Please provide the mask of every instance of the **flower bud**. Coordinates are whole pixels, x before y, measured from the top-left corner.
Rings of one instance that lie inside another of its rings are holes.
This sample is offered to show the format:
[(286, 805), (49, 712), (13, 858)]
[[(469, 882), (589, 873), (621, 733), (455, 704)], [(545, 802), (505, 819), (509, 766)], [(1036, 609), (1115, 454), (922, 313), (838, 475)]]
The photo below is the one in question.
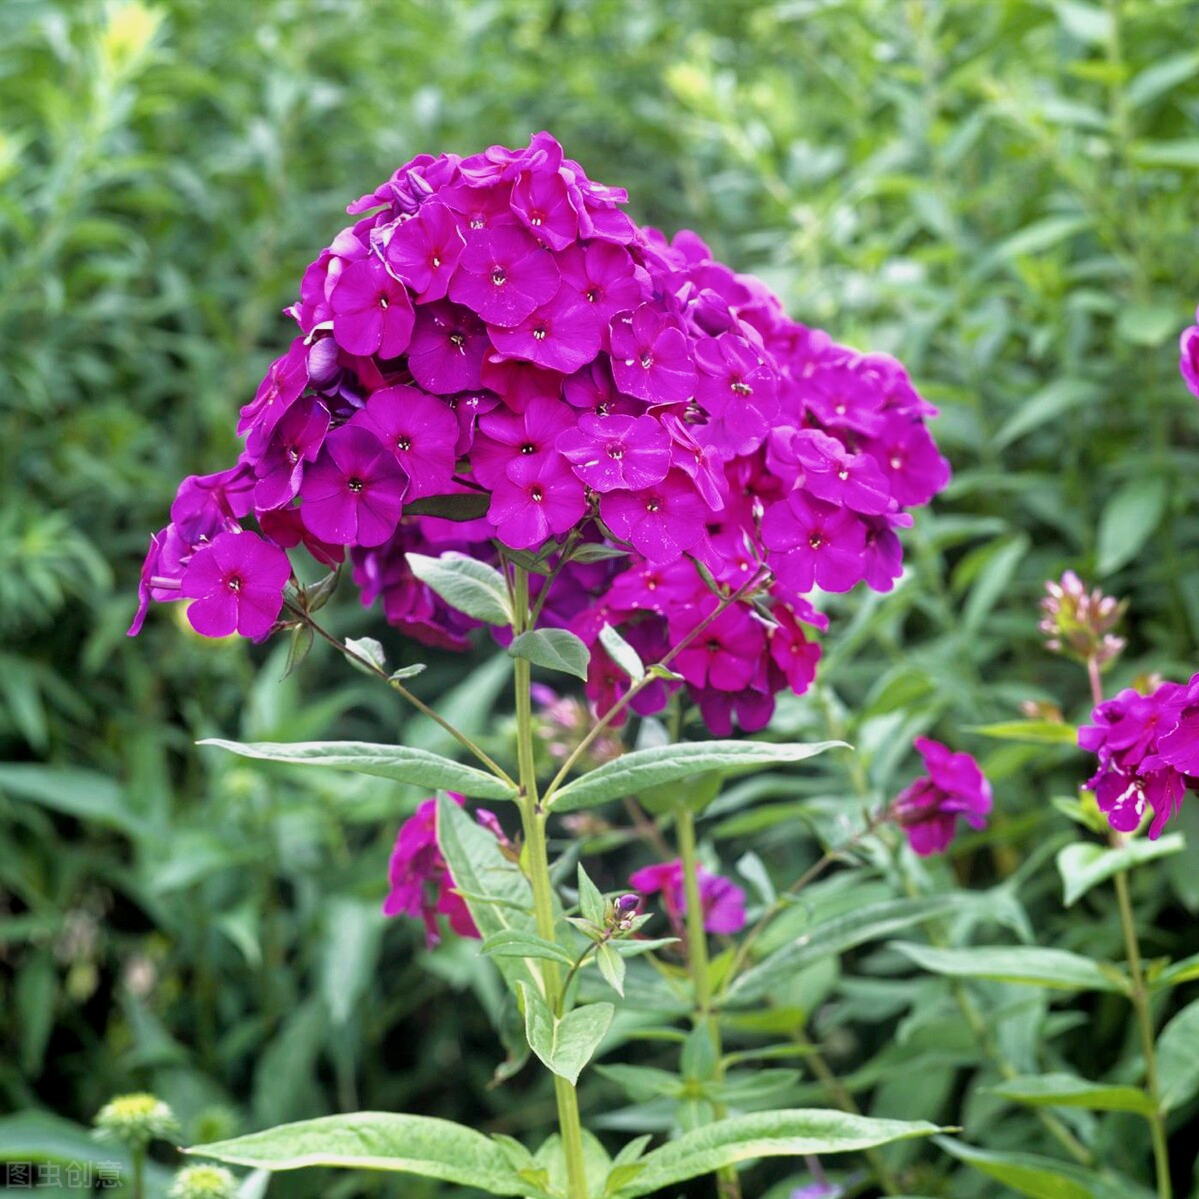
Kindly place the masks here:
[(187, 1166), (178, 1172), (168, 1192), (168, 1199), (235, 1199), (237, 1192), (237, 1181), (232, 1173), (223, 1167), (208, 1165)]
[(98, 1138), (118, 1141), (132, 1149), (141, 1150), (153, 1139), (175, 1139), (180, 1129), (172, 1108), (152, 1094), (135, 1093), (115, 1097), (102, 1107), (95, 1119), (95, 1134)]
[(1117, 658), (1125, 646), (1125, 640), (1111, 633), (1127, 609), (1128, 602), (1104, 595), (1099, 587), (1088, 592), (1076, 573), (1068, 570), (1064, 573), (1060, 582), (1048, 581), (1045, 585), (1047, 594), (1040, 604), (1042, 618), (1037, 626), (1046, 639), (1046, 648), (1052, 652), (1061, 653), (1084, 663), (1093, 660), (1101, 667), (1107, 666)]

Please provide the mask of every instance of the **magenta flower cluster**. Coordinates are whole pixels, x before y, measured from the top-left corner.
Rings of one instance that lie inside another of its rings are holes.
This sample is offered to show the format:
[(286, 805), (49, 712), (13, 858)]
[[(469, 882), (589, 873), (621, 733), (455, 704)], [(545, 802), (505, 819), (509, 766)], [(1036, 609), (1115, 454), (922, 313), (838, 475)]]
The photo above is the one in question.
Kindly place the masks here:
[[(1184, 380), (1192, 393), (1199, 399), (1199, 323), (1185, 329), (1180, 338), (1180, 369)], [(1196, 320), (1199, 321), (1199, 307), (1196, 311)]]
[(1114, 830), (1130, 834), (1139, 828), (1147, 812), (1153, 812), (1148, 835), (1155, 840), (1179, 809), (1186, 790), (1199, 790), (1199, 672), (1186, 684), (1163, 682), (1148, 696), (1129, 688), (1094, 708), (1092, 723), (1079, 728), (1078, 746), (1099, 756), (1099, 768), (1085, 786), (1094, 793), (1099, 807)]
[(960, 815), (975, 829), (984, 829), (992, 806), (992, 789), (976, 760), (968, 753), (951, 751), (944, 745), (925, 737), (916, 737), (913, 744), (923, 759), (927, 774), (916, 779), (895, 798), (889, 810), (890, 817), (902, 827), (913, 850), (923, 856), (944, 852), (952, 841)]
[[(700, 865), (697, 869), (697, 879), (704, 926), (708, 932), (730, 935), (739, 932), (746, 923), (746, 896), (744, 890), (725, 877), (713, 874)], [(684, 867), (680, 858), (669, 862), (644, 867), (630, 876), (629, 885), (642, 895), (661, 894), (662, 904), (676, 936), (685, 939), (685, 922), (687, 911)]]
[[(290, 569), (285, 550), (302, 544), (322, 564), (340, 564), (348, 548), (364, 603), (380, 600), (388, 621), (423, 642), (461, 647), (472, 624), (412, 576), (403, 554), (456, 550), (484, 558), (568, 543), (605, 542), (628, 551), (626, 560), (568, 565), (555, 585), (545, 621), (575, 630), (594, 650), (588, 694), (602, 709), (629, 683), (596, 643), (603, 623), (615, 624), (650, 658), (689, 635), (716, 603), (694, 562), (727, 587), (762, 579), (757, 605), (748, 596), (712, 622), (673, 664), (714, 731), (763, 726), (779, 689), (807, 687), (819, 652), (805, 630), (823, 623), (805, 597), (815, 589), (844, 592), (859, 582), (887, 591), (902, 571), (898, 529), (948, 481), (949, 471), (925, 425), (935, 410), (918, 396), (901, 364), (886, 356), (857, 353), (792, 320), (762, 282), (723, 267), (692, 232), (668, 240), (623, 213), (624, 191), (593, 182), (548, 133), (539, 133), (521, 150), (493, 147), (469, 158), (420, 156), (348, 209), (356, 217), (308, 267), (291, 314), (301, 331), (240, 413), (244, 452), (230, 470), (186, 480), (144, 564), (135, 633), (151, 600), (192, 599), (188, 619), (201, 634), (265, 637), (277, 622)], [(427, 512), (442, 496), (476, 497), (480, 517), (457, 523)], [(639, 696), (639, 708), (651, 711), (678, 682), (666, 681)]]

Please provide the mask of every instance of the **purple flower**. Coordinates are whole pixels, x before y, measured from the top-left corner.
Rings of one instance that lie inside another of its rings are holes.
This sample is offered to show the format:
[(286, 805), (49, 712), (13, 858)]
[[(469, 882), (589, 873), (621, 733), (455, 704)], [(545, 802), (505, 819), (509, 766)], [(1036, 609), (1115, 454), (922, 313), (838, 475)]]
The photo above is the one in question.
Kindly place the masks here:
[(395, 386), (378, 390), (369, 397), (365, 407), (349, 422), (369, 430), (390, 448), (408, 476), (410, 485), (405, 499), (449, 493), (456, 460), (455, 449), (459, 433), (457, 418), (443, 400), (407, 386)]
[(487, 324), (509, 328), (516, 326), (557, 293), (560, 282), (560, 273), (551, 254), (526, 231), (517, 226), (508, 225), (474, 231), (467, 242), (449, 289), (450, 299), (472, 310)]
[[(461, 937), (478, 938), (480, 934), (464, 899), (453, 890), (455, 884), (437, 841), (436, 816), (436, 799), (428, 799), (420, 804), (415, 813), (399, 829), (389, 862), (389, 893), (383, 905), (383, 915), (390, 916), (402, 914), (422, 918), (426, 931), (426, 943), (429, 948), (436, 946), (441, 938), (437, 916), (446, 915), (453, 931)], [(465, 801), (462, 795), (449, 791), (450, 797), (461, 806)]]
[[(673, 668), (695, 687), (710, 687), (735, 693), (747, 688), (757, 673), (759, 659), (765, 647), (765, 632), (760, 622), (753, 619), (745, 609), (735, 606), (728, 608), (708, 624), (674, 659)], [(710, 595), (705, 602), (680, 613), (667, 613), (672, 644), (680, 642), (717, 607), (718, 599)]]
[(731, 453), (747, 454), (761, 444), (778, 413), (777, 382), (775, 371), (764, 359), (764, 354), (733, 333), (725, 333), (716, 338), (701, 338), (695, 345), (695, 355), (699, 369), (695, 398), (715, 417), (705, 432)]
[(521, 549), (539, 546), (552, 536), (559, 536), (570, 531), (586, 515), (587, 503), (583, 487), (573, 475), (564, 459), (555, 453), (513, 459), (507, 466), (505, 476), (495, 483), (487, 517), (495, 527), (499, 540), (512, 548)]
[(408, 484), (408, 476), (390, 451), (375, 434), (360, 426), (345, 425), (328, 435), (319, 459), (306, 470), (301, 492), (301, 515), (305, 525), (316, 537), (333, 544), (379, 546), (395, 532)]
[(444, 298), (466, 242), (455, 214), (442, 203), (431, 202), (423, 205), (414, 217), (397, 225), (387, 241), (383, 256), (392, 274), (412, 290), (416, 303), (426, 303)]
[(1199, 754), (1196, 750), (1195, 731), (1199, 724), (1199, 673), (1186, 685), (1166, 681), (1147, 696), (1126, 688), (1115, 697), (1096, 706), (1092, 715), (1092, 724), (1079, 727), (1078, 745), (1098, 756), (1099, 768), (1086, 784), (1113, 829), (1126, 835), (1137, 831), (1147, 810), (1154, 813), (1147, 836), (1155, 840), (1178, 810), (1187, 789), (1199, 789)]
[(195, 601), (187, 608), (187, 618), (198, 634), (221, 638), (235, 632), (253, 639), (265, 637), (281, 611), (283, 589), (292, 573), (286, 553), (251, 533), (224, 532), (196, 551), (183, 574), (180, 594)]
[[(1199, 399), (1199, 325), (1193, 325), (1184, 330), (1180, 339), (1180, 369), (1185, 382), (1191, 392)], [(1199, 320), (1199, 309), (1196, 310), (1196, 319)]]
[(772, 551), (770, 562), (780, 581), (798, 593), (805, 593), (815, 585), (827, 591), (846, 592), (862, 578), (865, 533), (863, 524), (852, 512), (809, 496), (804, 491), (792, 491), (784, 501), (774, 503), (766, 510), (762, 523), (762, 536), (765, 546)]
[(804, 471), (804, 488), (814, 496), (865, 514), (880, 514), (887, 511), (891, 503), (890, 491), (886, 479), (873, 457), (864, 453), (852, 453), (837, 439), (816, 430), (805, 429), (794, 433), (791, 438), (791, 448)]
[(619, 311), (636, 309), (647, 296), (649, 289), (648, 277), (643, 269), (636, 267), (628, 251), (621, 246), (606, 241), (593, 241), (584, 248), (572, 246), (558, 257), (563, 283), (573, 289), (581, 300), (590, 306), (598, 323), (606, 326)]
[(262, 425), (267, 436), (282, 415), (300, 395), (308, 381), (308, 348), (303, 337), (298, 337), (293, 342), (287, 353), (274, 361), (258, 388), (254, 400), (241, 409), (237, 433), (244, 437), (255, 425)]
[(889, 815), (903, 828), (913, 850), (923, 856), (944, 852), (953, 838), (958, 816), (962, 815), (973, 828), (984, 829), (992, 806), (992, 790), (976, 760), (969, 754), (950, 751), (946, 746), (925, 737), (917, 737), (913, 744), (922, 757), (928, 774), (915, 780), (896, 797), (891, 806)]
[(264, 436), (264, 426), (258, 426), (249, 439), (248, 448), (256, 459), (257, 482), (254, 489), (254, 505), (259, 510), (279, 508), (289, 503), (299, 491), (305, 466), (316, 459), (329, 428), (330, 416), (327, 408), (317, 397), (308, 397), (291, 407), (275, 426), (272, 435)]
[(601, 496), (600, 509), (603, 520), (617, 538), (630, 544), (652, 562), (672, 562), (688, 551), (700, 546), (707, 538), (705, 523), (710, 511), (682, 471), (672, 469), (659, 483), (639, 491), (614, 491)]
[(591, 362), (599, 351), (603, 332), (586, 303), (570, 298), (568, 284), (550, 303), (536, 310), (512, 328), (491, 328), (491, 338), (497, 352), (502, 357), (523, 359), (553, 371), (570, 374)]
[(520, 172), (513, 186), (511, 196), (512, 210), (531, 233), (555, 251), (564, 250), (575, 242), (578, 232), (578, 214), (572, 202), (565, 181), (557, 170), (548, 171), (543, 169)]
[[(745, 892), (723, 876), (713, 875), (700, 865), (697, 869), (700, 899), (704, 917), (704, 927), (708, 932), (730, 935), (742, 930), (745, 923)], [(687, 910), (683, 865), (680, 858), (671, 862), (648, 866), (632, 874), (629, 879), (629, 885), (643, 896), (661, 892), (668, 917), (677, 936), (685, 936), (684, 923)]]
[(675, 322), (648, 303), (643, 303), (635, 311), (620, 313), (611, 323), (610, 337), (613, 377), (621, 391), (653, 403), (669, 404), (687, 400), (693, 395), (696, 385), (696, 369), (684, 335)]
[(604, 493), (620, 489), (637, 491), (652, 486), (665, 478), (671, 463), (671, 437), (658, 421), (648, 416), (636, 418), (617, 415), (602, 417), (584, 413), (576, 427), (559, 434), (556, 443), (557, 449), (572, 463), (576, 475), (593, 490)]
[(475, 476), (485, 487), (492, 488), (505, 478), (509, 464), (519, 459), (542, 458), (555, 452), (555, 444), (559, 436), (574, 426), (574, 413), (569, 407), (541, 396), (532, 400), (524, 411), (519, 413), (498, 409), (481, 417), (471, 459)]
[(333, 332), (337, 343), (350, 353), (365, 356), (377, 354), (384, 359), (396, 357), (408, 348), (414, 322), (413, 306), (404, 285), (390, 275), (378, 259), (371, 257), (350, 264), (342, 272), (332, 292)]
[(490, 347), (484, 324), (470, 311), (446, 301), (423, 306), (418, 310), (408, 353), (408, 367), (415, 381), (428, 392), (442, 394), (477, 390), (482, 386), (480, 372), (484, 355)]

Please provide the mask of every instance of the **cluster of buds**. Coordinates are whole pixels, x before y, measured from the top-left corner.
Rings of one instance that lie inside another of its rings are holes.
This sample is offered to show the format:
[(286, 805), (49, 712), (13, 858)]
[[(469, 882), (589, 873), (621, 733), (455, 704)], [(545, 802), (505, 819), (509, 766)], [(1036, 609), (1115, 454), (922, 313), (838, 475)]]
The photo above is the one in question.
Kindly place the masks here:
[[(585, 703), (575, 696), (560, 696), (551, 688), (543, 684), (534, 684), (531, 689), (532, 696), (538, 707), (535, 722), (535, 734), (545, 742), (548, 753), (555, 762), (564, 763), (588, 736), (594, 724), (595, 716)], [(582, 764), (586, 767), (598, 766), (619, 756), (625, 750), (620, 738), (617, 734), (602, 734), (589, 745)]]
[(1125, 647), (1125, 640), (1111, 633), (1127, 609), (1128, 601), (1105, 595), (1098, 586), (1089, 592), (1074, 571), (1064, 572), (1060, 582), (1049, 581), (1045, 585), (1047, 594), (1040, 604), (1042, 616), (1037, 628), (1046, 637), (1046, 649), (1072, 657), (1084, 663), (1094, 662), (1102, 669), (1116, 659)]
[(103, 1106), (94, 1119), (96, 1139), (116, 1141), (136, 1152), (142, 1152), (152, 1140), (175, 1140), (180, 1132), (178, 1122), (170, 1106), (150, 1093), (133, 1093), (115, 1097)]

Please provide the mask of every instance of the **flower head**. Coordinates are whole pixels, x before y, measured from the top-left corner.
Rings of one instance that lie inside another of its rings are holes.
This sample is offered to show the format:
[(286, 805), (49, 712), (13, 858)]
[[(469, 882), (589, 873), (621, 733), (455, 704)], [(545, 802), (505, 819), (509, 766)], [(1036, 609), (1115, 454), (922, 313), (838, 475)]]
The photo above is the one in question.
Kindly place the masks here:
[(143, 1149), (151, 1141), (157, 1139), (175, 1139), (179, 1130), (178, 1122), (170, 1106), (150, 1093), (132, 1093), (115, 1097), (101, 1108), (94, 1120), (95, 1134), (98, 1138), (118, 1141), (133, 1149)]
[(1108, 665), (1123, 651), (1125, 641), (1111, 632), (1127, 609), (1128, 601), (1106, 596), (1098, 586), (1089, 592), (1076, 574), (1068, 569), (1059, 582), (1049, 581), (1045, 584), (1047, 594), (1040, 606), (1042, 617), (1037, 629), (1046, 637), (1046, 648), (1053, 652), (1068, 655), (1082, 662), (1094, 661), (1101, 667)]
[(890, 817), (903, 828), (913, 850), (923, 856), (944, 852), (953, 838), (959, 815), (976, 829), (985, 828), (992, 805), (991, 787), (974, 757), (963, 752), (952, 752), (944, 745), (924, 737), (917, 737), (913, 744), (923, 758), (927, 774), (915, 780), (896, 797), (890, 808)]
[(238, 1188), (237, 1180), (231, 1172), (222, 1167), (211, 1165), (189, 1165), (178, 1171), (167, 1193), (169, 1199), (236, 1199)]

